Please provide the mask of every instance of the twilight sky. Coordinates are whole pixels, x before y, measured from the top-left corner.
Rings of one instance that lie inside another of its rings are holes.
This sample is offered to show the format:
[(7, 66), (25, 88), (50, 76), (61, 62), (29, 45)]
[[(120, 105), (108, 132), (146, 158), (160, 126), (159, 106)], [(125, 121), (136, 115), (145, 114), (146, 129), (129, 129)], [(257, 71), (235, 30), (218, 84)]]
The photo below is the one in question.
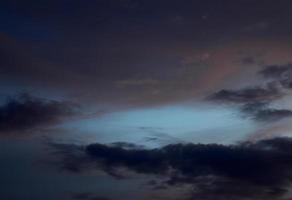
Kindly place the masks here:
[(86, 0), (1, 0), (0, 8), (0, 199), (11, 200), (181, 200), (292, 200), (292, 192), (292, 2), (288, 0)]

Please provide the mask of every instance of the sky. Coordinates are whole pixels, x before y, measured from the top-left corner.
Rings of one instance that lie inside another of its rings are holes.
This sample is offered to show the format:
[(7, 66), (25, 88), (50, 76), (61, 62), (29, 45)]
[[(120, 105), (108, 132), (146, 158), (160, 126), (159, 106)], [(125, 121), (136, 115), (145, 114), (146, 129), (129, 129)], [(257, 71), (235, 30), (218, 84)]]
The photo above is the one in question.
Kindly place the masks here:
[(109, 0), (1, 0), (0, 8), (0, 199), (11, 200), (167, 200), (292, 200), (292, 27), (292, 2), (287, 0)]

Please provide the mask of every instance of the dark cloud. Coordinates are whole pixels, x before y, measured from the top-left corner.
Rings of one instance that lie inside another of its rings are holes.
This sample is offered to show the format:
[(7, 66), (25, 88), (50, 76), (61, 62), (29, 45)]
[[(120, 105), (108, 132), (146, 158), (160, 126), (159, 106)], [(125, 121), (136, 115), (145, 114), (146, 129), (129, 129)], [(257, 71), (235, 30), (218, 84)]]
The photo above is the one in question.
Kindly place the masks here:
[(289, 63), (285, 65), (273, 65), (265, 67), (264, 69), (259, 72), (259, 74), (265, 78), (268, 78), (273, 79), (279, 82), (282, 86), (282, 87), (290, 89), (292, 88), (292, 64), (290, 63)]
[(250, 117), (256, 121), (269, 122), (280, 120), (292, 116), (292, 110), (286, 109), (280, 109), (270, 108), (269, 105), (270, 103), (283, 97), (287, 95), (283, 88), (292, 89), (292, 64), (289, 63), (285, 65), (275, 65), (267, 66), (263, 69), (257, 73), (269, 81), (262, 86), (257, 86), (244, 88), (236, 90), (228, 90), (224, 89), (217, 92), (209, 96), (208, 99), (214, 101), (218, 101), (224, 103), (232, 104), (236, 104), (240, 106), (240, 110), (244, 114), (242, 115)]
[[(248, 144), (233, 146), (226, 146), (214, 144), (205, 145), (201, 144), (196, 145), (192, 144), (182, 145), (184, 144), (169, 145), (160, 149), (144, 150), (128, 150), (117, 147), (110, 147), (100, 144), (94, 144), (86, 146), (86, 153), (103, 164), (108, 168), (123, 166), (140, 173), (144, 173), (163, 174), (168, 173), (170, 169), (178, 170), (181, 175), (194, 177), (208, 175), (215, 175), (241, 179), (260, 184), (273, 184), (279, 182), (283, 182), (283, 176), (277, 176), (286, 173), (284, 168), (278, 172), (278, 167), (284, 164), (290, 166), (292, 162), (283, 158), (289, 158), (292, 154), (292, 149), (289, 151), (283, 151), (277, 140), (277, 146), (271, 141), (264, 141), (254, 144)], [(274, 177), (268, 177), (267, 174), (273, 174)], [(267, 148), (273, 148), (270, 150)]]
[(111, 146), (118, 147), (126, 149), (138, 149), (145, 148), (145, 147), (141, 145), (137, 145), (132, 143), (124, 142), (115, 142), (110, 144), (113, 145)]
[[(162, 189), (168, 186), (174, 187), (189, 184), (193, 186), (192, 193), (194, 199), (200, 198), (207, 199), (211, 199), (217, 196), (217, 199), (257, 199), (261, 198), (268, 199), (282, 199), (283, 195), (287, 192), (286, 190), (292, 180), (292, 140), (288, 138), (274, 138), (276, 139), (265, 140), (254, 143), (243, 143), (229, 146), (214, 144), (175, 144), (156, 149), (128, 149), (100, 144), (91, 144), (82, 149), (87, 161), (95, 164), (90, 166), (108, 172), (112, 172), (119, 173), (119, 168), (126, 168), (137, 173), (155, 175), (158, 177), (166, 177), (169, 179), (160, 185)], [(58, 147), (68, 150), (68, 145), (62, 145)], [(67, 159), (62, 159), (63, 163), (69, 164)], [(62, 157), (67, 158), (67, 153)], [(76, 163), (81, 162), (78, 159)], [(70, 156), (69, 160), (74, 157)]]
[(256, 121), (269, 122), (280, 120), (284, 118), (291, 117), (292, 115), (292, 111), (288, 109), (277, 109), (269, 108), (267, 102), (257, 102), (253, 103), (248, 103), (243, 105), (240, 110), (244, 113), (244, 116), (250, 117)]
[(4, 134), (10, 132), (20, 131), (22, 133), (28, 130), (35, 128), (51, 125), (57, 123), (61, 121), (66, 117), (71, 116), (77, 112), (75, 105), (71, 103), (63, 101), (50, 100), (34, 97), (27, 94), (24, 94), (14, 97), (8, 99), (7, 102), (0, 106), (0, 132)]
[(290, 63), (289, 63), (285, 65), (274, 65), (266, 66), (263, 70), (259, 71), (259, 74), (263, 76), (265, 78), (274, 78), (278, 79), (285, 78), (287, 76), (291, 75), (292, 71), (292, 64)]
[(265, 87), (255, 87), (245, 88), (237, 90), (221, 90), (210, 96), (209, 99), (217, 101), (227, 102), (236, 103), (248, 103), (258, 101), (269, 101), (280, 98), (282, 95), (281, 91), (273, 84), (269, 84)]
[(276, 121), (284, 118), (291, 117), (292, 115), (292, 110), (284, 109), (263, 109), (265, 110), (260, 110), (255, 113), (254, 115), (254, 119), (261, 121), (269, 121), (267, 122)]
[(242, 106), (241, 109), (242, 112), (250, 113), (254, 114), (260, 110), (266, 109), (268, 105), (268, 102), (253, 102), (251, 103), (247, 103)]

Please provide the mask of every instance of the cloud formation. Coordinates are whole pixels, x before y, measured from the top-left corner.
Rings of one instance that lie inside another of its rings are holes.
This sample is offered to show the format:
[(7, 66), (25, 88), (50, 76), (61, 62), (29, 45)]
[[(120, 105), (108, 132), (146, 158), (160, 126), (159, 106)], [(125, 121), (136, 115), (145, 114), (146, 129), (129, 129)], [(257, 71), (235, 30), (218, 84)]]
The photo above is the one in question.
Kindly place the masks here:
[(224, 89), (217, 92), (209, 97), (212, 100), (220, 101), (224, 102), (243, 103), (248, 103), (258, 101), (269, 101), (280, 98), (282, 95), (281, 93), (276, 86), (270, 84), (265, 87), (261, 87), (245, 88), (237, 90), (228, 90)]
[[(77, 159), (74, 165), (83, 170), (90, 170), (83, 167), (86, 165), (97, 170), (102, 170), (111, 175), (120, 173), (119, 169), (124, 168), (137, 173), (167, 178), (166, 181), (162, 181), (159, 185), (161, 189), (171, 187), (181, 186), (186, 184), (192, 186), (191, 199), (213, 199), (217, 197), (216, 199), (284, 199), (288, 187), (292, 180), (292, 163), (291, 159), (292, 155), (292, 140), (289, 138), (276, 138), (272, 139), (259, 141), (255, 143), (243, 143), (229, 146), (214, 144), (174, 144), (155, 149), (125, 149), (120, 147), (101, 144), (91, 144), (82, 148), (76, 146), (79, 150), (79, 157), (83, 151), (83, 162)], [(66, 154), (63, 154), (62, 164), (66, 166), (69, 159), (71, 166), (75, 156), (70, 145), (60, 145), (59, 148), (65, 150)]]
[(270, 105), (266, 102), (256, 102), (254, 103), (247, 103), (242, 106), (240, 110), (246, 115), (257, 121), (268, 122), (270, 122), (280, 120), (292, 116), (292, 111), (288, 109), (279, 109), (269, 108), (268, 105)]
[(289, 63), (285, 65), (274, 65), (268, 66), (264, 69), (259, 72), (259, 74), (265, 78), (273, 79), (279, 82), (284, 88), (291, 89), (292, 87), (292, 63)]
[(256, 86), (243, 88), (236, 90), (228, 90), (224, 89), (217, 92), (209, 96), (207, 99), (218, 102), (239, 105), (242, 112), (245, 116), (248, 116), (257, 121), (264, 122), (268, 122), (280, 120), (292, 116), (292, 110), (286, 109), (278, 109), (269, 107), (270, 103), (279, 99), (287, 95), (285, 89), (291, 89), (292, 83), (292, 64), (287, 64), (285, 65), (275, 65), (267, 66), (263, 69), (258, 72), (258, 76), (259, 75), (264, 78), (267, 82), (260, 86)]
[(274, 121), (286, 118), (292, 116), (292, 110), (284, 109), (263, 109), (265, 110), (260, 110), (255, 113), (253, 118), (259, 121)]
[(50, 100), (34, 97), (27, 94), (23, 94), (15, 97), (9, 98), (6, 103), (0, 106), (0, 132), (3, 134), (10, 132), (30, 130), (36, 128), (50, 125), (55, 124), (61, 121), (66, 117), (72, 116), (77, 111), (75, 106), (71, 103), (62, 101)]
[(289, 63), (285, 65), (271, 65), (266, 67), (258, 73), (261, 75), (266, 78), (273, 78), (277, 79), (284, 78), (287, 76), (291, 75), (292, 69), (292, 64), (290, 63)]

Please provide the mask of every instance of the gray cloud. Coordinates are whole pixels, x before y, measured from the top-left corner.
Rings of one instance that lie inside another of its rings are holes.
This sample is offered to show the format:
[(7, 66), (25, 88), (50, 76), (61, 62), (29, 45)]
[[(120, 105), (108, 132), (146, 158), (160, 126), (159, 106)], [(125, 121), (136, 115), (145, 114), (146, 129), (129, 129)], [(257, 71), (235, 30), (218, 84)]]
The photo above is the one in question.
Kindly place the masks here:
[(285, 65), (273, 65), (265, 67), (264, 69), (259, 72), (260, 75), (265, 78), (273, 79), (279, 82), (284, 88), (291, 89), (292, 87), (292, 64), (290, 63), (289, 63)]
[(267, 66), (263, 69), (258, 72), (258, 74), (269, 81), (261, 86), (248, 87), (236, 90), (228, 90), (224, 89), (217, 92), (209, 96), (207, 99), (218, 102), (238, 105), (244, 116), (248, 116), (257, 121), (266, 122), (270, 122), (280, 120), (292, 116), (292, 111), (288, 109), (277, 109), (269, 107), (270, 103), (286, 96), (287, 94), (284, 90), (284, 88), (291, 89), (292, 75), (292, 64), (288, 64), (284, 65), (277, 65)]
[(284, 118), (291, 117), (292, 115), (292, 110), (284, 109), (263, 109), (265, 110), (260, 110), (255, 113), (253, 117), (254, 117), (255, 120), (262, 121), (266, 121), (271, 122), (283, 119)]
[(245, 88), (237, 90), (221, 90), (210, 96), (209, 99), (223, 102), (240, 103), (248, 103), (258, 101), (269, 101), (280, 98), (282, 95), (281, 91), (273, 84), (270, 84), (264, 87), (255, 87)]
[(292, 64), (290, 63), (289, 63), (285, 65), (274, 65), (266, 66), (263, 70), (259, 71), (259, 74), (265, 78), (270, 78), (281, 79), (286, 77), (290, 75), (291, 75), (292, 71)]
[(288, 109), (279, 109), (269, 108), (269, 103), (265, 102), (256, 102), (252, 103), (248, 103), (243, 105), (240, 109), (244, 115), (245, 116), (250, 117), (254, 120), (264, 122), (272, 122), (280, 120), (292, 116), (292, 111)]

